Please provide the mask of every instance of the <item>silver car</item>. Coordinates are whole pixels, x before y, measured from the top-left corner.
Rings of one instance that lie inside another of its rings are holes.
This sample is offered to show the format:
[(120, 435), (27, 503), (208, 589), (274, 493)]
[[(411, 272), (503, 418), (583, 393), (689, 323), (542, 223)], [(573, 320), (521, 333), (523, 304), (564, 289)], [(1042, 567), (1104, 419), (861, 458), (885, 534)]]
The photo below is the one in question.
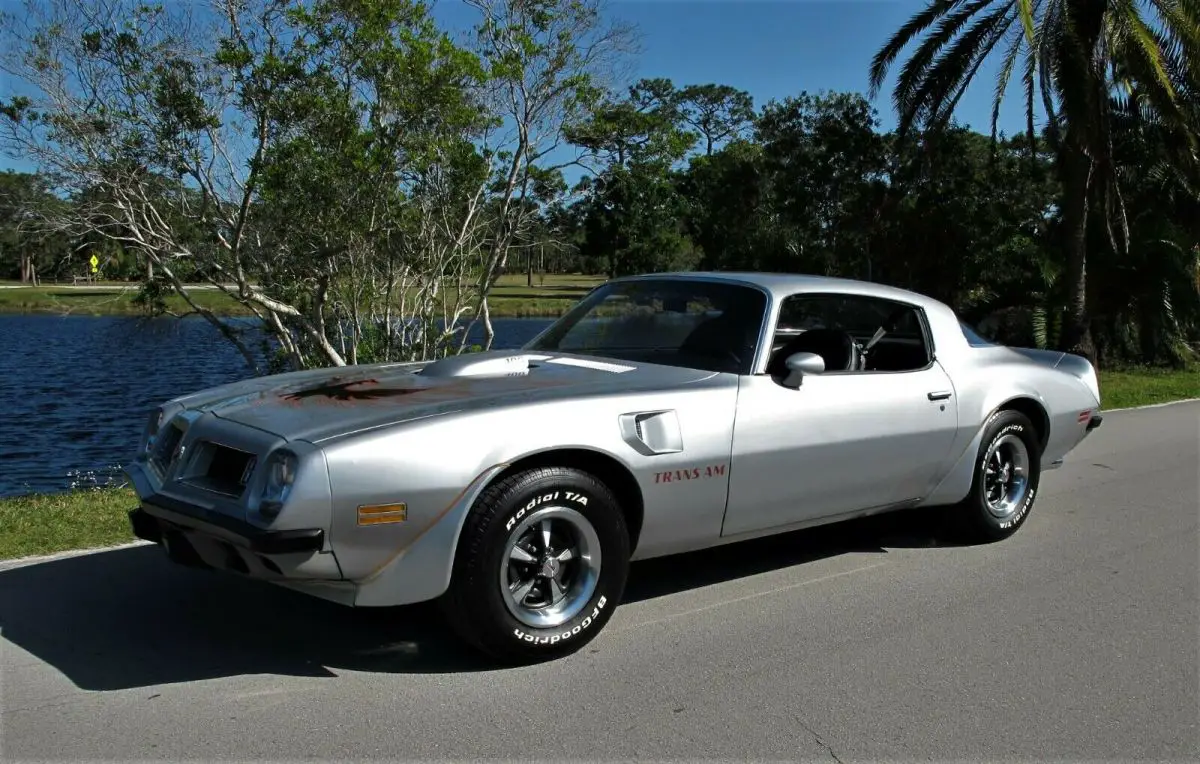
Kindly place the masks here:
[(1055, 468), (1102, 420), (1097, 375), (1088, 360), (1065, 353), (994, 345), (974, 334), (946, 305), (919, 294), (865, 282), (804, 276), (745, 273), (650, 274), (608, 281), (519, 350), (467, 354), (434, 362), (327, 368), (252, 379), (173, 399), (152, 412), (138, 458), (127, 470), (141, 503), (130, 516), (135, 535), (160, 544), (177, 563), (239, 573), (354, 607), (391, 606), (437, 599), (460, 637), (503, 662), (522, 662), (574, 652), (599, 634), (622, 598), (630, 562), (903, 508), (941, 507), (947, 520), (980, 540), (1003, 539), (1024, 525), (1035, 502), (1041, 471)]

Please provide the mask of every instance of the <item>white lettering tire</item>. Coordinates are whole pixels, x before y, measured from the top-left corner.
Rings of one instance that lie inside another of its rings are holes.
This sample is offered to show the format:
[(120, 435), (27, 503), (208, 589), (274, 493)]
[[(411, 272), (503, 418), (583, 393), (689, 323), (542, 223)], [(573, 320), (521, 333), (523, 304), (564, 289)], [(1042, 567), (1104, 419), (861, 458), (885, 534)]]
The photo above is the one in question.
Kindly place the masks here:
[(1023, 414), (1014, 410), (1002, 410), (993, 414), (985, 427), (974, 465), (974, 475), (969, 495), (951, 513), (957, 527), (971, 541), (984, 543), (1003, 539), (1012, 535), (1025, 524), (1036, 500), (1040, 481), (1041, 454), (1037, 434), (1030, 420)]
[(449, 624), (464, 641), (505, 663), (520, 664), (560, 657), (579, 650), (599, 634), (623, 596), (629, 565), (630, 541), (624, 517), (615, 496), (599, 479), (581, 470), (557, 466), (530, 469), (493, 484), (482, 493), (469, 512), (459, 540), (450, 587), (439, 602)]

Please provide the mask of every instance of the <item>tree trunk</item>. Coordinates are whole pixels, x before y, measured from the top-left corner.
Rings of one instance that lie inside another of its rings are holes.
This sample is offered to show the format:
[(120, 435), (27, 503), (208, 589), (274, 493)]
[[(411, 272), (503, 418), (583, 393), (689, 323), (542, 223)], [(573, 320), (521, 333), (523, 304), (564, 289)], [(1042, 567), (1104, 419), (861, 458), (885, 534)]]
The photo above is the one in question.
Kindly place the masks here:
[(484, 338), (483, 351), (491, 351), (494, 340), (495, 334), (493, 325), (491, 321), (489, 306), (485, 298), (482, 304), (481, 316), (484, 327)]
[(1068, 129), (1060, 154), (1060, 171), (1063, 184), (1063, 231), (1068, 297), (1060, 343), (1060, 350), (1085, 356), (1095, 364), (1095, 350), (1092, 338), (1086, 292), (1087, 278), (1086, 258), (1087, 250), (1088, 209), (1091, 169), (1091, 161), (1077, 142), (1077, 137)]

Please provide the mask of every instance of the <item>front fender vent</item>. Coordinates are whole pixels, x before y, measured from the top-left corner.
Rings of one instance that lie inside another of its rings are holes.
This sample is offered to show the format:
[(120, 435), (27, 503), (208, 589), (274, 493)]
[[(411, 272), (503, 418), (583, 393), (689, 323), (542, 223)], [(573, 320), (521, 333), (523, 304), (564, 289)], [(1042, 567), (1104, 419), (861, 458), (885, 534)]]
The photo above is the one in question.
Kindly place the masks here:
[(647, 455), (678, 453), (684, 450), (677, 413), (673, 410), (626, 413), (619, 416), (619, 425), (623, 440), (640, 453)]

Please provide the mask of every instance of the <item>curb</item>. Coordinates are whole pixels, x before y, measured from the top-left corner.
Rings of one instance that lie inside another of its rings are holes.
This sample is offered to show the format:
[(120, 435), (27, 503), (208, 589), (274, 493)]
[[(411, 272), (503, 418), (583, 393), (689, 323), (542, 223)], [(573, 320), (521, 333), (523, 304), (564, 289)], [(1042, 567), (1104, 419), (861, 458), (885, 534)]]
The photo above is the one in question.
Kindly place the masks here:
[(152, 545), (150, 541), (138, 540), (133, 542), (101, 547), (94, 547), (65, 551), (43, 555), (28, 556), (17, 558), (4, 559), (0, 560), (0, 572), (30, 565), (72, 558), (73, 557)]
[(1200, 398), (1188, 398), (1168, 402), (1131, 407), (1108, 409), (1101, 409), (1102, 414), (1126, 411), (1134, 411), (1167, 407), (1182, 404), (1195, 403), (1200, 402)]

